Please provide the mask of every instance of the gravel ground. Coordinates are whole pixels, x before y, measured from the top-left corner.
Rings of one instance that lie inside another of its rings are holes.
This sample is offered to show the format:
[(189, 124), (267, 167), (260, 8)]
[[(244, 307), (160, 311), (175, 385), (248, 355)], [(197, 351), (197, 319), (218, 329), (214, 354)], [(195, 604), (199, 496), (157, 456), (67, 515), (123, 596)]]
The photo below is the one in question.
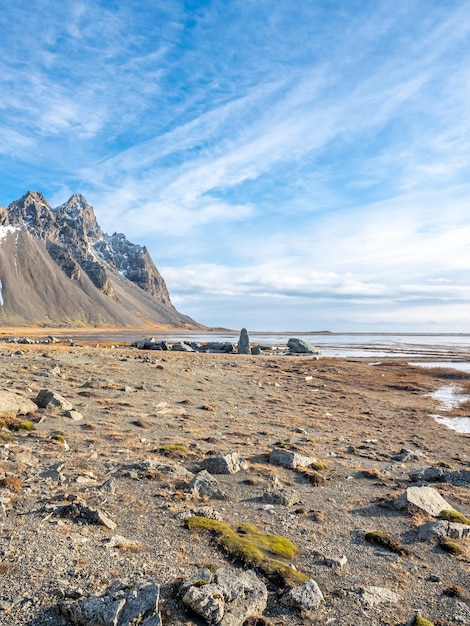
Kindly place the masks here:
[[(470, 624), (469, 539), (458, 541), (463, 553), (457, 556), (445, 553), (436, 540), (418, 541), (418, 528), (433, 519), (426, 513), (395, 510), (392, 501), (411, 485), (409, 471), (437, 466), (454, 471), (469, 469), (469, 436), (447, 428), (430, 417), (440, 409), (430, 393), (448, 384), (465, 391), (470, 390), (470, 375), (449, 369), (420, 369), (395, 359), (372, 365), (360, 360), (294, 357), (167, 353), (134, 350), (50, 345), (17, 346), (0, 344), (0, 389), (18, 392), (33, 400), (43, 388), (61, 394), (83, 417), (78, 421), (66, 416), (62, 408), (40, 409), (29, 417), (35, 429), (11, 431), (7, 425), (23, 420), (6, 414), (0, 451), (0, 496), (4, 513), (0, 519), (0, 625), (68, 625), (57, 609), (62, 599), (100, 594), (116, 577), (127, 581), (144, 574), (160, 584), (163, 625), (206, 623), (183, 609), (178, 590), (179, 580), (194, 574), (200, 565), (244, 567), (222, 552), (210, 532), (187, 530), (183, 515), (197, 506), (210, 505), (230, 526), (249, 521), (264, 532), (285, 536), (299, 547), (294, 566), (316, 580), (326, 600), (319, 609), (307, 615), (279, 603), (282, 587), (265, 579), (270, 594), (265, 616), (271, 624), (405, 625), (417, 609), (435, 625)], [(250, 465), (245, 471), (215, 476), (227, 498), (223, 500), (194, 497), (185, 479), (150, 470), (144, 461), (175, 464), (195, 473), (208, 455), (237, 451)], [(269, 464), (269, 454), (274, 445), (282, 445), (324, 462), (325, 468), (310, 472)], [(431, 485), (457, 510), (470, 517), (469, 486), (441, 482)], [(398, 602), (372, 606), (365, 601), (362, 590), (370, 585), (386, 588), (401, 596)], [(365, 541), (365, 532), (384, 530), (411, 553), (403, 555)], [(117, 524), (112, 529), (71, 513), (74, 502), (84, 502)], [(267, 504), (263, 497), (272, 488), (293, 494), (291, 504)], [(448, 413), (449, 417), (468, 415), (468, 403)], [(328, 559), (347, 558), (344, 567), (330, 567)]]

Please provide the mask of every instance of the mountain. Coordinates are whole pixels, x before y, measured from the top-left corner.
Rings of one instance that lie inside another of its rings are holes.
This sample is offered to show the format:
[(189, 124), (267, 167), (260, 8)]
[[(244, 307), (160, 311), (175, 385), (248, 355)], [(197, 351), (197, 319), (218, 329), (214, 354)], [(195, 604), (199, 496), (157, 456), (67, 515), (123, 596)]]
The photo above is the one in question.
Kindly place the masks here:
[(122, 233), (108, 235), (99, 227), (93, 209), (81, 195), (74, 194), (65, 204), (53, 209), (41, 193), (30, 191), (7, 207), (0, 207), (0, 325), (89, 326), (118, 326), (137, 327), (160, 324), (181, 328), (195, 329), (203, 327), (174, 308), (164, 281), (145, 247), (131, 243)]

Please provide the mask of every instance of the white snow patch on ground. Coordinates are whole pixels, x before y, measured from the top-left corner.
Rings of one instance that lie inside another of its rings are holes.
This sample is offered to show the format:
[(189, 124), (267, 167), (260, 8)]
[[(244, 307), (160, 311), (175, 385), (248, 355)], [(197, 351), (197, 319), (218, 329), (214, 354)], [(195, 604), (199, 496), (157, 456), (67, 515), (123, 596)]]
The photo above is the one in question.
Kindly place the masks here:
[(0, 306), (3, 306), (3, 298), (2, 287), (3, 289), (2, 285), (2, 281), (0, 279)]

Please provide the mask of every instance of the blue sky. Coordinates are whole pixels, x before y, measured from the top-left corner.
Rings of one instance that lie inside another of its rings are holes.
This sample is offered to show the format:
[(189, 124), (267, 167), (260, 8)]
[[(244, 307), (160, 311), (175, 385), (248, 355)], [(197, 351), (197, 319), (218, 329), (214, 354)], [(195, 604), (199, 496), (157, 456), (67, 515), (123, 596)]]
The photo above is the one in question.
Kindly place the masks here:
[(7, 205), (30, 189), (41, 191), (54, 207), (81, 192), (94, 207), (100, 225), (108, 232), (124, 232), (131, 241), (146, 245), (167, 283), (176, 308), (205, 324), (255, 330), (470, 331), (470, 2), (453, 0), (217, 0), (213, 1), (141, 0), (31, 0), (25, 3), (3, 3), (0, 19), (0, 204)]

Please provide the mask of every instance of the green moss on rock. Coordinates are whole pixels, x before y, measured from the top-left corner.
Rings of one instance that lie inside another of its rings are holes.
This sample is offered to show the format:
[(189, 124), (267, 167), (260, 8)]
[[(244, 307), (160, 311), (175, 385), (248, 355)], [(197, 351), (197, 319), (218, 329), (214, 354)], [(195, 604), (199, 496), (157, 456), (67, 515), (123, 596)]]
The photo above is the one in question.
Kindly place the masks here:
[(23, 421), (13, 423), (8, 427), (12, 430), (17, 431), (22, 430), (31, 431), (35, 428), (33, 422), (26, 420)]
[(383, 531), (379, 530), (375, 530), (365, 534), (365, 539), (366, 541), (375, 545), (379, 545), (396, 553), (402, 555), (410, 555), (411, 551), (405, 546), (401, 544), (394, 539), (387, 533)]
[(236, 531), (228, 525), (218, 521), (199, 516), (192, 516), (186, 522), (188, 528), (208, 530), (216, 536), (218, 544), (233, 558), (242, 562), (246, 565), (259, 569), (270, 579), (282, 585), (291, 584), (300, 584), (308, 580), (308, 576), (300, 572), (284, 561), (267, 556), (274, 555), (290, 561), (298, 552), (298, 548), (287, 538), (280, 536), (263, 533), (254, 525), (246, 523), (238, 525)]
[(417, 614), (413, 623), (413, 626), (434, 626), (434, 624), (428, 620)]
[(451, 541), (443, 541), (440, 545), (441, 548), (446, 552), (452, 555), (458, 556), (459, 555), (463, 554), (464, 550), (463, 549), (458, 543)]
[(440, 518), (451, 522), (463, 524), (470, 525), (470, 519), (461, 513), (453, 510), (443, 510), (439, 515)]

